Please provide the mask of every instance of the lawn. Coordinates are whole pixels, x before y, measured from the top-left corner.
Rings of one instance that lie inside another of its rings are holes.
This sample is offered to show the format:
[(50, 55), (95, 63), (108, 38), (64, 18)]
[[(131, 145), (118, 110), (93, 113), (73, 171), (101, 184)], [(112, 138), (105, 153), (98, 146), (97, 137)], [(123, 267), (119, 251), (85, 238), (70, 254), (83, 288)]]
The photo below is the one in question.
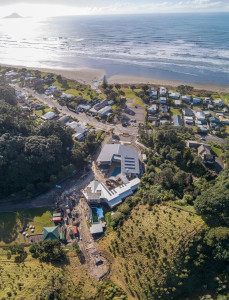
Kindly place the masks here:
[(111, 232), (98, 242), (98, 244), (101, 250), (105, 250), (109, 249), (109, 253), (113, 256), (112, 266), (110, 274), (111, 280), (124, 289), (130, 299), (156, 299), (160, 298), (145, 298), (144, 291), (149, 289), (150, 285), (154, 291), (155, 285), (162, 287), (170, 270), (176, 270), (176, 259), (179, 259), (181, 252), (188, 247), (190, 241), (203, 230), (204, 224), (203, 220), (198, 216), (185, 211), (164, 205), (155, 205), (151, 211), (148, 210), (147, 205), (139, 205), (132, 210), (130, 216), (119, 229)]
[(211, 149), (214, 155), (216, 155), (218, 157), (222, 157), (223, 153), (221, 149), (214, 146), (211, 146)]
[(125, 97), (128, 98), (134, 99), (134, 98), (138, 100), (140, 100), (140, 98), (134, 94), (136, 93), (134, 92), (138, 92), (142, 90), (140, 89), (136, 89), (134, 90), (126, 88), (121, 88), (123, 89), (119, 89), (125, 93)]
[(229, 94), (222, 94), (221, 96), (223, 97), (220, 97), (224, 100), (225, 104), (227, 104), (228, 106), (229, 102)]
[(54, 111), (50, 108), (46, 108), (45, 110), (44, 108), (44, 112), (43, 114), (43, 110), (38, 110), (34, 113), (38, 116), (40, 116), (45, 114), (49, 112), (53, 112)]
[(78, 89), (72, 88), (65, 91), (66, 94), (71, 94), (75, 96), (76, 97), (82, 96), (89, 101), (93, 98), (94, 98), (98, 97), (98, 93), (90, 88), (88, 87), (78, 87)]
[[(54, 226), (54, 223), (51, 221), (52, 217), (52, 211), (46, 208), (37, 208), (23, 211), (19, 211), (15, 213), (0, 213), (0, 246), (3, 246), (17, 242), (20, 243), (24, 243), (28, 241), (23, 235), (19, 233), (20, 229), (21, 229), (28, 224), (36, 227), (33, 234), (38, 234), (42, 233), (43, 226), (44, 227)], [(28, 230), (29, 235), (30, 234), (30, 230)]]
[(180, 115), (181, 116), (180, 110), (179, 109), (171, 108), (171, 114), (174, 115)]

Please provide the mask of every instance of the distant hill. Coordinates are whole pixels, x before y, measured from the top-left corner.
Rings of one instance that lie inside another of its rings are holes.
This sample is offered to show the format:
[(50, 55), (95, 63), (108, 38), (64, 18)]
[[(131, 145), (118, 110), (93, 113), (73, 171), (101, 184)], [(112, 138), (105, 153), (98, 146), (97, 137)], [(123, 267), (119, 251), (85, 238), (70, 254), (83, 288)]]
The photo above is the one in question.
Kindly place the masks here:
[(4, 17), (5, 18), (24, 18), (17, 13), (13, 13), (8, 16)]

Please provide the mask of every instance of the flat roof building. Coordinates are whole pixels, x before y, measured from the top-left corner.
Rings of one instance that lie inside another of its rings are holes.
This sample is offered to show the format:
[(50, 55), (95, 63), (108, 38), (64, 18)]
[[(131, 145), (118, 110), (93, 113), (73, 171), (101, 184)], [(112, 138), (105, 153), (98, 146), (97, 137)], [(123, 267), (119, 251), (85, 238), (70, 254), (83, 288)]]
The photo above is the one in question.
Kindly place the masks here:
[(132, 194), (137, 189), (140, 182), (140, 178), (134, 178), (134, 179), (115, 188), (111, 190), (108, 189), (104, 184), (97, 181), (93, 181), (83, 190), (83, 194), (85, 198), (89, 204), (96, 204), (107, 203), (111, 209), (112, 208), (123, 202), (121, 201)]
[(103, 148), (97, 160), (97, 163), (102, 164), (111, 165), (113, 161), (114, 162), (119, 162), (121, 165), (121, 172), (123, 175), (130, 176), (138, 176), (140, 173), (139, 158), (139, 154), (137, 150), (130, 147), (125, 146), (118, 144), (108, 144), (103, 147)]

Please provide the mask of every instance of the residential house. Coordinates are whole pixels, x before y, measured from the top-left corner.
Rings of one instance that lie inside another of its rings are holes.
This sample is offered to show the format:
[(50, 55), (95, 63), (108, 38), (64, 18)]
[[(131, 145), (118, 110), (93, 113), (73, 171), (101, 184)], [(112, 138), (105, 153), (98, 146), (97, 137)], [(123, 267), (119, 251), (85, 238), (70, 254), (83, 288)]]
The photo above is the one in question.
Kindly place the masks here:
[(195, 115), (197, 120), (203, 122), (201, 121), (205, 121), (206, 118), (204, 113), (202, 111), (198, 111), (198, 113), (197, 111)]
[(73, 135), (73, 139), (74, 138), (79, 141), (80, 141), (84, 140), (88, 133), (88, 127), (78, 122), (74, 121), (72, 122), (67, 122), (69, 123), (65, 124), (72, 128), (75, 132)]
[(192, 104), (200, 104), (201, 103), (201, 99), (196, 97), (193, 97)]
[(172, 118), (173, 125), (176, 126), (183, 126), (183, 122), (180, 115), (174, 115)]
[(190, 104), (192, 99), (192, 97), (190, 96), (185, 95), (183, 96), (182, 97), (182, 102), (187, 103), (185, 104)]
[(102, 100), (104, 101), (100, 102), (93, 107), (93, 109), (97, 111), (108, 105), (108, 100)]
[(56, 116), (54, 112), (49, 112), (42, 116), (43, 119), (50, 120), (54, 119)]
[(69, 122), (70, 118), (70, 117), (65, 115), (65, 116), (60, 117), (58, 121), (59, 121), (63, 123), (65, 123)]
[(155, 104), (153, 104), (149, 107), (148, 112), (150, 114), (156, 114), (157, 112), (157, 105)]
[(167, 93), (167, 89), (164, 87), (160, 87), (160, 96), (162, 97), (166, 97)]
[(170, 124), (169, 120), (163, 119), (160, 120), (160, 125), (163, 125)]
[(225, 104), (223, 100), (221, 99), (217, 99), (213, 101), (213, 105), (218, 107), (222, 107), (226, 105)]
[(221, 123), (225, 125), (229, 125), (229, 119), (227, 118), (225, 118), (222, 116), (219, 117)]
[(212, 164), (215, 162), (215, 156), (213, 155), (211, 155), (211, 149), (210, 145), (201, 145), (198, 149), (198, 154), (202, 159), (204, 163), (209, 164), (209, 163)]
[(159, 103), (162, 104), (167, 104), (167, 100), (166, 97), (160, 97), (159, 99)]
[(90, 110), (91, 106), (87, 104), (80, 104), (77, 108), (77, 110), (82, 112), (86, 112)]
[(98, 114), (102, 116), (102, 117), (109, 116), (107, 115), (111, 114), (112, 110), (112, 107), (108, 105), (109, 106), (105, 106), (105, 107), (100, 109), (98, 112)]
[(62, 99), (70, 100), (74, 98), (75, 96), (71, 94), (68, 94), (64, 93), (59, 97)]
[(180, 94), (178, 93), (173, 92), (169, 92), (168, 95), (169, 98), (175, 100), (179, 100), (180, 98)]
[(211, 98), (207, 98), (203, 99), (203, 105), (213, 104), (212, 103)]
[(193, 125), (194, 123), (194, 119), (192, 118), (194, 117), (186, 116), (185, 115), (184, 120), (187, 125)]
[(158, 92), (157, 88), (151, 88), (149, 95), (151, 99), (156, 100), (158, 99)]
[(228, 114), (229, 110), (227, 106), (225, 107), (224, 107), (222, 111), (226, 114)]
[(207, 132), (208, 134), (208, 127), (205, 125), (198, 125), (197, 128), (198, 132), (206, 134)]
[(181, 104), (181, 100), (175, 100), (175, 106), (180, 106)]
[(166, 105), (160, 105), (160, 111), (163, 113), (168, 113), (168, 106)]
[(195, 115), (193, 111), (189, 108), (184, 108), (183, 111), (183, 115), (189, 117), (194, 117)]

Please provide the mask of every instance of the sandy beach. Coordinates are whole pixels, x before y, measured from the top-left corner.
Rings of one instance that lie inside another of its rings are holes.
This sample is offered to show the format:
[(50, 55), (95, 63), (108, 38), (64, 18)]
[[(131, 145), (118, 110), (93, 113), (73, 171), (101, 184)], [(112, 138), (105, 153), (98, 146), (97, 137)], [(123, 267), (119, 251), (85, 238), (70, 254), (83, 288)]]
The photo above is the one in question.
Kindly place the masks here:
[(229, 86), (223, 86), (211, 84), (201, 84), (189, 82), (175, 81), (166, 80), (160, 79), (150, 78), (134, 76), (116, 75), (117, 76), (113, 76), (108, 80), (110, 84), (116, 84), (114, 83), (125, 84), (147, 84), (167, 86), (176, 87), (180, 85), (187, 85), (192, 86), (196, 89), (203, 90), (211, 91), (221, 93), (219, 92), (224, 92), (228, 93), (229, 91)]
[[(107, 78), (109, 84), (113, 84), (117, 83), (122, 84), (149, 84), (156, 85), (160, 86), (160, 85), (168, 87), (176, 87), (180, 85), (189, 85), (194, 87), (195, 89), (204, 90), (220, 93), (220, 92), (224, 92), (229, 93), (229, 86), (223, 86), (211, 84), (201, 84), (189, 82), (173, 81), (160, 79), (143, 77), (123, 75), (119, 74), (121, 75), (117, 75)], [(99, 69), (51, 69), (41, 68), (39, 70), (56, 74), (60, 74), (62, 76), (66, 78), (75, 80), (83, 84), (90, 84), (90, 85), (94, 82), (100, 82), (106, 74), (105, 70)]]
[[(134, 85), (142, 84), (146, 84), (162, 86), (171, 87), (176, 87), (180, 85), (186, 85), (193, 86), (195, 89), (204, 90), (220, 93), (222, 92), (229, 93), (229, 86), (224, 86), (213, 84), (205, 84), (189, 82), (176, 81), (145, 77), (124, 75), (120, 74), (107, 78), (109, 84), (117, 84), (115, 83), (124, 84), (136, 84)], [(106, 74), (106, 71), (102, 69), (85, 68), (81, 69), (76, 69), (72, 68), (72, 69), (38, 68), (26, 67), (27, 69), (38, 70), (44, 72), (56, 74), (60, 75), (65, 78), (74, 80), (82, 84), (86, 84), (90, 85), (102, 82), (103, 78)], [(18, 66), (4, 65), (9, 67), (22, 68), (26, 66)]]

